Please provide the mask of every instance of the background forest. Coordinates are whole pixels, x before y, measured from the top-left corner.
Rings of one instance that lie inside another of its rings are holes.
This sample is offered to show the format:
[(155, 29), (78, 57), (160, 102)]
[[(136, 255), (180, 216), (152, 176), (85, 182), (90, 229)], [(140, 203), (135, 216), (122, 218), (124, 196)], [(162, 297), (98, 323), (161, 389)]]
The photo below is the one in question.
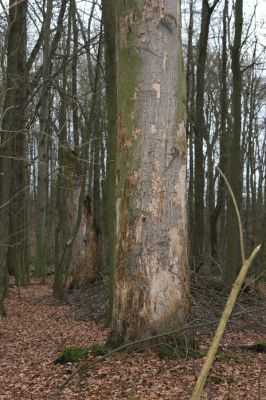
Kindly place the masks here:
[[(70, 1), (21, 4), (17, 11), (15, 6), (9, 10), (4, 2), (1, 6), (1, 162), (8, 165), (8, 174), (2, 175), (1, 238), (1, 256), (2, 264), (7, 249), (7, 270), (15, 276), (17, 285), (24, 285), (29, 281), (30, 272), (44, 280), (48, 272), (55, 272), (54, 294), (62, 298), (66, 284), (82, 285), (106, 274), (110, 274), (110, 261), (107, 249), (108, 225), (113, 206), (109, 204), (108, 174), (112, 176), (112, 139), (108, 135), (106, 84), (110, 67), (104, 48), (110, 32), (104, 32), (104, 16), (101, 2)], [(215, 168), (218, 165), (228, 178), (237, 198), (243, 220), (245, 246), (249, 252), (256, 244), (265, 242), (265, 155), (265, 29), (261, 6), (251, 2), (245, 3), (243, 10), (235, 8), (238, 3), (215, 1), (212, 5), (205, 1), (183, 1), (182, 5), (183, 27), (182, 31), (186, 76), (187, 128), (188, 154), (187, 160), (188, 178), (189, 264), (192, 272), (209, 274), (222, 277), (227, 285), (232, 283), (239, 267), (239, 257), (237, 225), (223, 182)], [(265, 251), (261, 251), (251, 272), (253, 277), (262, 277), (265, 272)], [(244, 21), (237, 39), (234, 33), (236, 18)], [(12, 76), (16, 76), (17, 87), (6, 91)]]
[[(6, 316), (5, 301), (11, 276), (19, 291), (36, 278), (50, 288), (51, 278), (53, 295), (57, 300), (67, 300), (69, 292), (83, 293), (102, 284), (108, 288), (109, 312), (103, 312), (107, 326), (111, 325), (112, 316), (127, 315), (129, 299), (119, 291), (120, 274), (116, 272), (117, 259), (123, 262), (123, 236), (130, 237), (130, 229), (118, 233), (117, 188), (125, 175), (133, 179), (128, 166), (123, 167), (123, 150), (131, 146), (130, 140), (121, 136), (121, 131), (128, 128), (128, 120), (122, 121), (121, 110), (131, 113), (130, 103), (134, 95), (129, 78), (135, 74), (136, 64), (133, 55), (122, 68), (117, 59), (122, 60), (136, 17), (130, 14), (138, 1), (119, 2), (119, 19), (115, 20), (113, 3), (109, 0), (9, 0), (0, 0), (0, 219), (0, 316)], [(180, 73), (180, 92), (185, 91), (186, 124), (182, 150), (178, 149), (178, 155), (171, 151), (168, 169), (179, 156), (186, 161), (186, 199), (188, 240), (184, 239), (184, 250), (187, 254), (192, 294), (194, 286), (215, 289), (222, 297), (233, 284), (241, 268), (241, 258), (237, 220), (233, 203), (217, 167), (226, 175), (235, 195), (242, 219), (244, 244), (247, 255), (260, 243), (262, 247), (249, 272), (244, 288), (265, 296), (266, 250), (266, 58), (266, 28), (262, 1), (224, 0), (183, 0), (181, 4), (182, 30), (182, 45), (184, 74)], [(131, 327), (136, 322), (132, 313), (128, 328), (116, 325), (110, 340), (121, 342), (146, 336), (139, 325), (137, 334)], [(168, 35), (173, 33), (173, 18), (164, 13), (159, 22)], [(147, 1), (143, 7), (154, 6), (155, 2)], [(134, 159), (134, 153), (127, 150), (129, 159)], [(128, 29), (125, 40), (122, 29)], [(119, 80), (122, 75), (126, 77), (123, 84)], [(141, 284), (141, 290), (145, 294), (146, 286)], [(158, 86), (153, 87), (158, 99)], [(125, 178), (125, 185), (134, 184)], [(180, 24), (174, 18), (177, 31)], [(181, 193), (185, 189), (179, 181)], [(146, 215), (140, 220), (146, 224)], [(115, 97), (122, 93), (122, 100)]]

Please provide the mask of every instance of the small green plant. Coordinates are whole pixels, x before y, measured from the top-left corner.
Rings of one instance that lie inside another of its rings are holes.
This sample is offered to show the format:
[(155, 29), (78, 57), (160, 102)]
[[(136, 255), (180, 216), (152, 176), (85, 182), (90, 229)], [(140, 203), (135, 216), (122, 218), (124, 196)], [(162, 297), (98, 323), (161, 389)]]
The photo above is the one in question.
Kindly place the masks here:
[(216, 355), (215, 360), (219, 362), (228, 361), (233, 361), (237, 363), (247, 364), (247, 361), (243, 358), (237, 355), (232, 354), (224, 352), (221, 352)]
[(72, 346), (65, 349), (54, 362), (56, 364), (61, 364), (72, 363), (86, 360), (87, 358), (88, 350), (77, 346)]
[(159, 357), (165, 357), (174, 359), (181, 358), (191, 357), (194, 358), (202, 358), (203, 354), (196, 349), (192, 348), (193, 347), (179, 346), (171, 346), (167, 344), (161, 344), (158, 348), (158, 353)]
[(55, 271), (55, 265), (49, 265), (47, 268), (47, 276), (54, 275)]
[(92, 355), (97, 356), (103, 356), (107, 354), (109, 350), (107, 346), (108, 345), (106, 345), (102, 343), (94, 343), (90, 346), (89, 350), (90, 350)]

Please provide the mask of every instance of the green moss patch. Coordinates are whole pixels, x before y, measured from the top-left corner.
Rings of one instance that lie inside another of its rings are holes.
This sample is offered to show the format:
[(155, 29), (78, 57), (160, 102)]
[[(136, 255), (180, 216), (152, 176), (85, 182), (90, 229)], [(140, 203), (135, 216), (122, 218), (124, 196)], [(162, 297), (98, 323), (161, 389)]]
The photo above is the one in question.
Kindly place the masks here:
[(77, 346), (72, 346), (65, 349), (54, 362), (54, 364), (61, 364), (72, 363), (81, 361), (85, 361), (87, 358), (88, 350)]
[(109, 350), (108, 346), (106, 344), (100, 343), (93, 343), (89, 348), (90, 351), (92, 355), (97, 356), (103, 356), (107, 354)]

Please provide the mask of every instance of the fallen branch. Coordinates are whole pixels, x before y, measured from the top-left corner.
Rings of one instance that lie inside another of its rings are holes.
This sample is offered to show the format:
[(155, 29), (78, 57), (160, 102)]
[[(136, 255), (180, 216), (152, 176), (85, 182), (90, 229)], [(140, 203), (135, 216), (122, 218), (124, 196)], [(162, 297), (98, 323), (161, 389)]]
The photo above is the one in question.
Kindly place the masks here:
[[(127, 343), (115, 349), (110, 351), (106, 354), (100, 357), (89, 364), (89, 361), (86, 361), (75, 369), (75, 370), (62, 384), (58, 386), (59, 391), (60, 390), (64, 389), (71, 380), (78, 374), (86, 370), (86, 368), (91, 367), (98, 364), (116, 353), (134, 346), (157, 339), (167, 336), (182, 334), (183, 332), (191, 330), (195, 330), (204, 327), (214, 325), (219, 321), (216, 318), (215, 320), (207, 322), (192, 325), (188, 325), (182, 328), (161, 333), (157, 335), (148, 337), (137, 341)], [(245, 310), (232, 314), (232, 317), (236, 317), (249, 313)], [(253, 310), (248, 311), (253, 313), (256, 311), (261, 312), (265, 311), (265, 307), (263, 308), (259, 307), (257, 310)]]
[[(211, 325), (215, 322), (209, 322), (209, 323), (190, 325), (179, 329), (168, 331), (170, 332), (164, 332), (160, 334), (137, 340), (137, 341), (127, 343), (120, 346), (110, 351), (106, 354), (100, 357), (89, 365), (91, 367), (99, 363), (112, 355), (121, 351), (137, 345), (167, 336), (175, 335), (180, 334), (188, 330), (192, 329), (196, 329), (205, 326)], [(86, 362), (79, 366), (57, 389), (62, 390), (76, 375), (85, 370), (88, 366), (88, 360)]]
[(249, 268), (256, 255), (260, 249), (261, 246), (257, 246), (253, 251), (250, 257), (245, 262), (242, 267), (237, 279), (234, 284), (224, 310), (213, 340), (209, 350), (204, 364), (202, 368), (195, 387), (191, 400), (199, 400), (204, 386), (210, 370), (218, 349), (221, 339), (225, 329), (226, 325), (231, 314), (234, 306), (242, 284), (245, 278)]
[(231, 314), (242, 285), (244, 281), (251, 264), (259, 251), (261, 246), (257, 246), (253, 251), (251, 255), (248, 259), (245, 259), (244, 251), (244, 247), (242, 227), (240, 215), (234, 195), (230, 186), (225, 176), (218, 167), (217, 169), (224, 179), (229, 191), (233, 201), (235, 207), (238, 220), (242, 261), (242, 266), (238, 276), (233, 286), (225, 307), (221, 318), (216, 331), (214, 338), (210, 347), (206, 358), (201, 370), (192, 395), (191, 400), (199, 400), (201, 396), (205, 383), (214, 360), (221, 340), (227, 323), (229, 318)]

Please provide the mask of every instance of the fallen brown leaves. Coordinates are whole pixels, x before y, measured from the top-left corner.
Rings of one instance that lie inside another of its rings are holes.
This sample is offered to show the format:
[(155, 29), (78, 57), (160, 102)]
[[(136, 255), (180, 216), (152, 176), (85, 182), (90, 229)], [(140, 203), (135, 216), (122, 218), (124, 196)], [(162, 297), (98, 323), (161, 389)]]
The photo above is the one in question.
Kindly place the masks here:
[[(14, 286), (10, 290), (10, 294), (6, 302), (8, 317), (0, 319), (0, 400), (26, 400), (95, 399), (104, 400), (141, 399), (186, 400), (190, 398), (202, 361), (189, 358), (176, 360), (160, 359), (152, 349), (141, 353), (133, 352), (117, 354), (88, 369), (86, 373), (78, 376), (60, 393), (57, 388), (76, 368), (72, 365), (54, 365), (53, 362), (61, 351), (66, 347), (72, 345), (87, 347), (94, 342), (105, 342), (108, 332), (101, 323), (76, 320), (75, 316), (78, 311), (75, 306), (61, 303), (52, 298), (50, 285), (44, 286), (35, 281), (21, 291), (20, 299)], [(264, 355), (245, 351), (238, 348), (238, 344), (262, 340), (262, 332), (251, 330), (225, 333), (221, 350), (241, 356), (245, 363), (228, 360), (220, 361), (215, 363), (203, 394), (203, 399), (216, 400), (266, 400), (266, 372)], [(201, 351), (206, 351), (211, 339), (209, 335), (201, 335), (200, 340)], [(90, 354), (89, 361), (95, 359)]]

